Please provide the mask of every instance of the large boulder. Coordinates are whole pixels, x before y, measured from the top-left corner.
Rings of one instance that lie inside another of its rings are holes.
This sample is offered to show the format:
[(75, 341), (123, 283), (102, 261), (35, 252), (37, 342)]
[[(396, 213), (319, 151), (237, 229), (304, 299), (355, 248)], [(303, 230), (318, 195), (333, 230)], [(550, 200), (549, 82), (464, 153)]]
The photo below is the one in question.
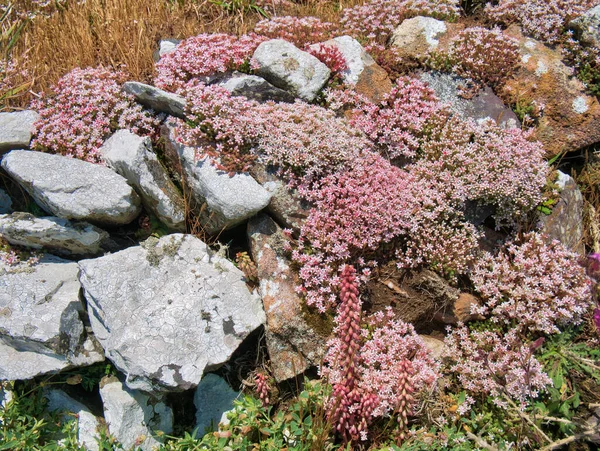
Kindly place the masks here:
[(274, 86), (263, 78), (257, 76), (235, 72), (221, 80), (218, 84), (223, 87), (234, 96), (243, 96), (247, 98), (261, 102), (271, 101), (293, 103), (295, 99), (294, 95), (284, 90)]
[(157, 112), (161, 112), (173, 116), (185, 119), (185, 110), (186, 102), (184, 97), (163, 90), (153, 86), (138, 82), (131, 81), (124, 83), (122, 88), (124, 92), (133, 95), (136, 101), (144, 106)]
[(516, 102), (535, 102), (539, 107), (543, 107), (543, 114), (540, 118), (534, 136), (543, 143), (549, 155), (555, 155), (580, 149), (600, 141), (600, 104), (597, 98), (587, 95), (585, 86), (573, 76), (572, 69), (563, 64), (560, 50), (551, 48), (538, 41), (524, 36), (517, 26), (513, 25), (506, 30), (506, 34), (518, 40), (522, 64), (513, 77), (507, 81), (502, 90), (504, 98), (509, 98)]
[(43, 209), (60, 218), (81, 220), (108, 225), (118, 225), (130, 223), (137, 217), (141, 210), (139, 197), (127, 183), (125, 179), (108, 168), (98, 165), (64, 156), (24, 150), (14, 150), (4, 156), (1, 164), (2, 168), (26, 190)]
[(38, 120), (39, 115), (36, 111), (29, 110), (7, 113), (0, 113), (0, 155), (15, 149), (25, 149), (29, 148), (30, 141), (35, 130), (34, 123)]
[(253, 56), (253, 61), (257, 67), (255, 72), (275, 86), (290, 92), (308, 102), (313, 101), (318, 93), (326, 84), (331, 74), (328, 67), (312, 55), (299, 49), (292, 44), (282, 39), (275, 39), (261, 43), (257, 48)]
[(102, 252), (102, 245), (109, 237), (108, 233), (88, 223), (82, 222), (71, 222), (65, 219), (54, 217), (36, 217), (31, 214), (22, 212), (16, 212), (9, 215), (0, 215), (0, 235), (12, 245), (24, 246), (36, 249), (43, 249), (58, 255), (78, 255), (93, 256)]
[(399, 50), (401, 55), (416, 57), (424, 57), (429, 52), (437, 49), (440, 43), (439, 39), (447, 33), (448, 28), (445, 22), (429, 17), (418, 16), (413, 18), (404, 20), (396, 29), (391, 38), (391, 45)]
[(0, 363), (0, 380), (18, 380), (29, 379), (43, 374), (56, 372), (69, 367), (87, 365), (103, 360), (103, 355), (92, 337), (87, 336), (84, 325), (80, 317), (85, 312), (80, 297), (79, 271), (77, 264), (55, 257), (47, 256), (29, 270), (13, 273), (6, 273), (0, 276)]
[(173, 429), (173, 412), (161, 399), (126, 387), (115, 377), (105, 377), (100, 384), (100, 395), (102, 399), (104, 410), (104, 416), (110, 434), (118, 440), (125, 450), (135, 449), (145, 451), (152, 451), (158, 448), (161, 443), (155, 436), (158, 431), (167, 434), (171, 434)]
[(127, 130), (119, 130), (104, 143), (100, 151), (105, 162), (119, 174), (124, 177), (140, 196), (144, 207), (169, 228), (178, 231), (185, 231), (185, 206), (183, 197), (172, 182), (164, 168), (153, 151), (150, 137), (141, 137)]
[(393, 85), (386, 71), (376, 63), (374, 59), (368, 54), (357, 40), (349, 36), (340, 36), (319, 44), (314, 44), (310, 47), (317, 49), (320, 46), (333, 47), (340, 51), (346, 61), (347, 67), (341, 74), (344, 82), (348, 84), (353, 85), (357, 93), (361, 94), (373, 102), (378, 103), (391, 91)]
[(598, 47), (600, 46), (600, 5), (598, 5), (590, 9), (587, 12), (573, 20), (569, 24), (570, 28), (574, 29), (579, 40), (585, 44)]
[(262, 298), (267, 320), (266, 339), (274, 377), (279, 382), (296, 376), (312, 366), (318, 366), (322, 361), (328, 336), (323, 336), (310, 325), (303, 310), (304, 300), (296, 293), (296, 288), (299, 283), (286, 256), (285, 246), (286, 240), (281, 229), (269, 216), (262, 214), (251, 220), (248, 225), (248, 231), (253, 259), (256, 263), (259, 282), (259, 291)]
[(237, 225), (245, 221), (267, 206), (271, 198), (271, 194), (267, 191), (248, 174), (236, 174), (232, 176), (216, 168), (209, 158), (196, 160), (196, 149), (179, 143), (177, 139), (177, 126), (173, 118), (163, 125), (161, 132), (166, 145), (165, 155), (174, 169), (182, 172), (185, 177), (185, 182), (190, 190), (192, 199), (198, 207), (199, 220), (204, 230), (210, 234), (214, 234)]
[(48, 401), (47, 409), (51, 412), (59, 411), (63, 413), (66, 421), (74, 420), (77, 421), (77, 435), (79, 445), (90, 451), (97, 451), (100, 449), (98, 444), (99, 432), (101, 425), (101, 420), (91, 413), (89, 409), (84, 405), (71, 397), (63, 391), (58, 389), (50, 389), (45, 392), (44, 396)]
[(126, 383), (130, 388), (148, 391), (180, 391), (196, 387), (205, 372), (217, 368), (227, 361), (245, 337), (265, 322), (265, 315), (258, 295), (250, 293), (244, 281), (244, 274), (229, 261), (217, 255), (203, 242), (191, 235), (173, 234), (159, 239), (151, 238), (139, 246), (95, 259), (80, 261), (81, 275), (80, 279), (87, 299), (91, 325), (107, 356), (127, 376)]
[(491, 88), (485, 87), (478, 91), (476, 95), (466, 98), (461, 95), (461, 90), (468, 86), (467, 81), (458, 76), (439, 72), (423, 72), (420, 76), (421, 80), (428, 83), (440, 100), (448, 105), (452, 112), (463, 118), (471, 118), (478, 122), (482, 120), (491, 119), (498, 125), (504, 128), (510, 128), (519, 127), (520, 123), (514, 112), (508, 107), (503, 102), (500, 98), (495, 95)]

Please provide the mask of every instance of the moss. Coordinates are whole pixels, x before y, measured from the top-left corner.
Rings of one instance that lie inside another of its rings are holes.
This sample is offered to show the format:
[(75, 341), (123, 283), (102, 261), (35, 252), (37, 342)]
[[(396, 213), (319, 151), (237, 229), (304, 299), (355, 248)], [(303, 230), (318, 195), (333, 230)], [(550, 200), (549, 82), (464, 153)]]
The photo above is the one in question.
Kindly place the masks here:
[(330, 337), (335, 327), (333, 313), (332, 312), (320, 313), (317, 309), (309, 307), (303, 302), (301, 311), (303, 318), (310, 327), (319, 335), (323, 337)]

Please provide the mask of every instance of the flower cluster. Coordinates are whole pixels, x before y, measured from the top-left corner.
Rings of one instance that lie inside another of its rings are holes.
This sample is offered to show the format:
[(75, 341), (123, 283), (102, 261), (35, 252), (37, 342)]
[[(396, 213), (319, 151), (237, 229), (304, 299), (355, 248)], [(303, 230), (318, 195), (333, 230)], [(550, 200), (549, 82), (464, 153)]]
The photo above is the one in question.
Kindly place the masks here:
[(162, 89), (177, 92), (184, 90), (186, 84), (191, 80), (207, 82), (209, 76), (231, 70), (249, 70), (250, 58), (260, 43), (268, 39), (254, 34), (244, 35), (239, 37), (223, 34), (202, 34), (184, 40), (171, 52), (163, 56), (156, 65), (157, 75), (154, 81), (155, 85)]
[(102, 67), (82, 69), (77, 68), (61, 78), (56, 85), (52, 87), (53, 94), (34, 101), (31, 106), (39, 112), (40, 118), (35, 125), (36, 129), (32, 145), (36, 149), (58, 153), (97, 163), (102, 161), (99, 149), (110, 134), (119, 129), (127, 129), (139, 135), (155, 135), (158, 124), (158, 120), (142, 109), (140, 105), (134, 102), (133, 97), (121, 91), (121, 85), (125, 80), (125, 73)]
[(12, 246), (4, 239), (0, 238), (0, 274), (12, 273), (27, 269), (37, 264), (42, 256), (42, 254), (28, 250), (23, 250), (16, 246)]
[(597, 4), (597, 0), (501, 0), (496, 4), (488, 4), (484, 10), (489, 19), (504, 24), (516, 22), (520, 23), (525, 33), (537, 39), (550, 43), (556, 43), (570, 20), (580, 15)]
[(331, 80), (336, 80), (341, 81), (341, 73), (349, 68), (347, 62), (341, 51), (335, 46), (323, 44), (315, 44), (306, 48), (306, 51), (314, 56), (326, 65), (331, 70)]
[(270, 39), (283, 39), (301, 48), (308, 44), (320, 43), (331, 38), (335, 28), (334, 24), (328, 22), (324, 22), (317, 18), (313, 17), (306, 17), (280, 16), (258, 22), (254, 28), (254, 32)]
[(591, 306), (591, 283), (578, 261), (577, 255), (567, 249), (557, 241), (548, 242), (545, 237), (535, 231), (523, 236), (521, 240), (510, 243), (495, 256), (488, 253), (483, 257), (474, 270), (471, 278), (478, 292), (486, 302), (473, 313), (488, 315), (496, 322), (518, 325), (521, 330), (537, 331), (549, 334), (560, 332), (559, 326), (579, 323)]
[(332, 90), (328, 92), (328, 99), (333, 109), (346, 110), (351, 125), (361, 130), (380, 148), (380, 152), (392, 160), (402, 157), (414, 157), (420, 144), (419, 139), (423, 134), (427, 124), (430, 119), (439, 115), (444, 106), (438, 100), (433, 90), (425, 83), (419, 80), (407, 77), (400, 77), (393, 88), (380, 104), (375, 104), (349, 90), (344, 91)]
[(454, 70), (461, 75), (494, 87), (501, 84), (516, 70), (519, 59), (519, 46), (516, 40), (507, 36), (499, 29), (490, 30), (482, 27), (472, 27), (461, 31), (450, 43), (448, 55), (451, 60), (459, 62)]
[(569, 66), (573, 67), (578, 78), (585, 83), (590, 93), (599, 96), (600, 94), (600, 48), (593, 46), (586, 46), (582, 44), (573, 37), (573, 33), (570, 29), (566, 34), (565, 38), (562, 42), (562, 55), (565, 61)]
[(268, 375), (262, 371), (258, 371), (255, 375), (255, 390), (261, 401), (262, 405), (266, 407), (270, 403), (269, 394), (270, 389), (269, 384)]
[(361, 305), (355, 271), (352, 266), (345, 266), (342, 271), (340, 282), (340, 303), (336, 320), (335, 337), (330, 344), (330, 349), (325, 359), (331, 366), (331, 370), (325, 372), (333, 389), (332, 398), (329, 402), (328, 419), (334, 424), (336, 431), (342, 435), (344, 442), (356, 442), (361, 438), (365, 438), (371, 415), (377, 401), (377, 395), (372, 392), (366, 392), (360, 388), (360, 377), (358, 373), (358, 362), (361, 331), (360, 327), (361, 311)]
[(456, 374), (462, 387), (473, 394), (485, 394), (493, 397), (494, 403), (500, 407), (507, 407), (508, 399), (517, 403), (523, 408), (533, 400), (552, 382), (534, 355), (534, 347), (520, 341), (518, 330), (512, 329), (505, 333), (498, 331), (469, 331), (468, 327), (462, 326), (455, 329), (445, 339), (446, 349), (444, 355), (447, 361), (450, 372)]

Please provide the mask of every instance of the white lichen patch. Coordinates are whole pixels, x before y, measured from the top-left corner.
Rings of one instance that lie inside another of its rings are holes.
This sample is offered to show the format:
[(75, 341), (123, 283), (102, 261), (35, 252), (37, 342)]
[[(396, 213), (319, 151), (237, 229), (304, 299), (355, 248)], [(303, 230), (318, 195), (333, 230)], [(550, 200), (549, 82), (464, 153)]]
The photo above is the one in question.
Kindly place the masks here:
[(538, 77), (548, 72), (548, 67), (544, 61), (540, 60), (539, 59), (536, 70), (535, 72)]
[(447, 28), (444, 22), (433, 19), (434, 20), (427, 20), (424, 28), (424, 32), (426, 41), (430, 46), (432, 48), (437, 48), (439, 41), (439, 37), (446, 33)]
[(526, 64), (530, 59), (531, 58), (531, 54), (523, 54), (521, 58), (522, 62)]
[(589, 108), (587, 102), (586, 98), (582, 96), (578, 96), (578, 97), (574, 99), (572, 105), (573, 111), (579, 114), (582, 114), (588, 111)]
[(524, 44), (525, 47), (530, 50), (535, 49), (536, 45), (536, 42), (530, 39), (528, 39)]

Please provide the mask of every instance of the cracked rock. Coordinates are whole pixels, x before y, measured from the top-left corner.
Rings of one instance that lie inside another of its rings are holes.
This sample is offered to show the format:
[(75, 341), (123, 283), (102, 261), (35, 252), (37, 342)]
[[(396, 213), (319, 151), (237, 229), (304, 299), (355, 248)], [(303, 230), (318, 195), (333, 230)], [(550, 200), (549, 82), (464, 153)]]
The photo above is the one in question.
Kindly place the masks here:
[(127, 183), (125, 179), (110, 169), (99, 165), (63, 156), (33, 151), (14, 150), (3, 157), (1, 167), (26, 190), (43, 209), (60, 218), (81, 220), (108, 225), (120, 225), (130, 223), (137, 217), (141, 210), (139, 197)]
[(203, 242), (191, 235), (173, 234), (159, 239), (152, 238), (138, 246), (96, 259), (80, 261), (81, 275), (80, 279), (87, 299), (91, 325), (107, 356), (127, 376), (126, 383), (130, 388), (148, 391), (182, 391), (196, 387), (205, 371), (216, 369), (227, 361), (245, 337), (265, 322), (265, 316), (259, 296), (248, 291), (242, 272), (226, 259), (215, 254)]

